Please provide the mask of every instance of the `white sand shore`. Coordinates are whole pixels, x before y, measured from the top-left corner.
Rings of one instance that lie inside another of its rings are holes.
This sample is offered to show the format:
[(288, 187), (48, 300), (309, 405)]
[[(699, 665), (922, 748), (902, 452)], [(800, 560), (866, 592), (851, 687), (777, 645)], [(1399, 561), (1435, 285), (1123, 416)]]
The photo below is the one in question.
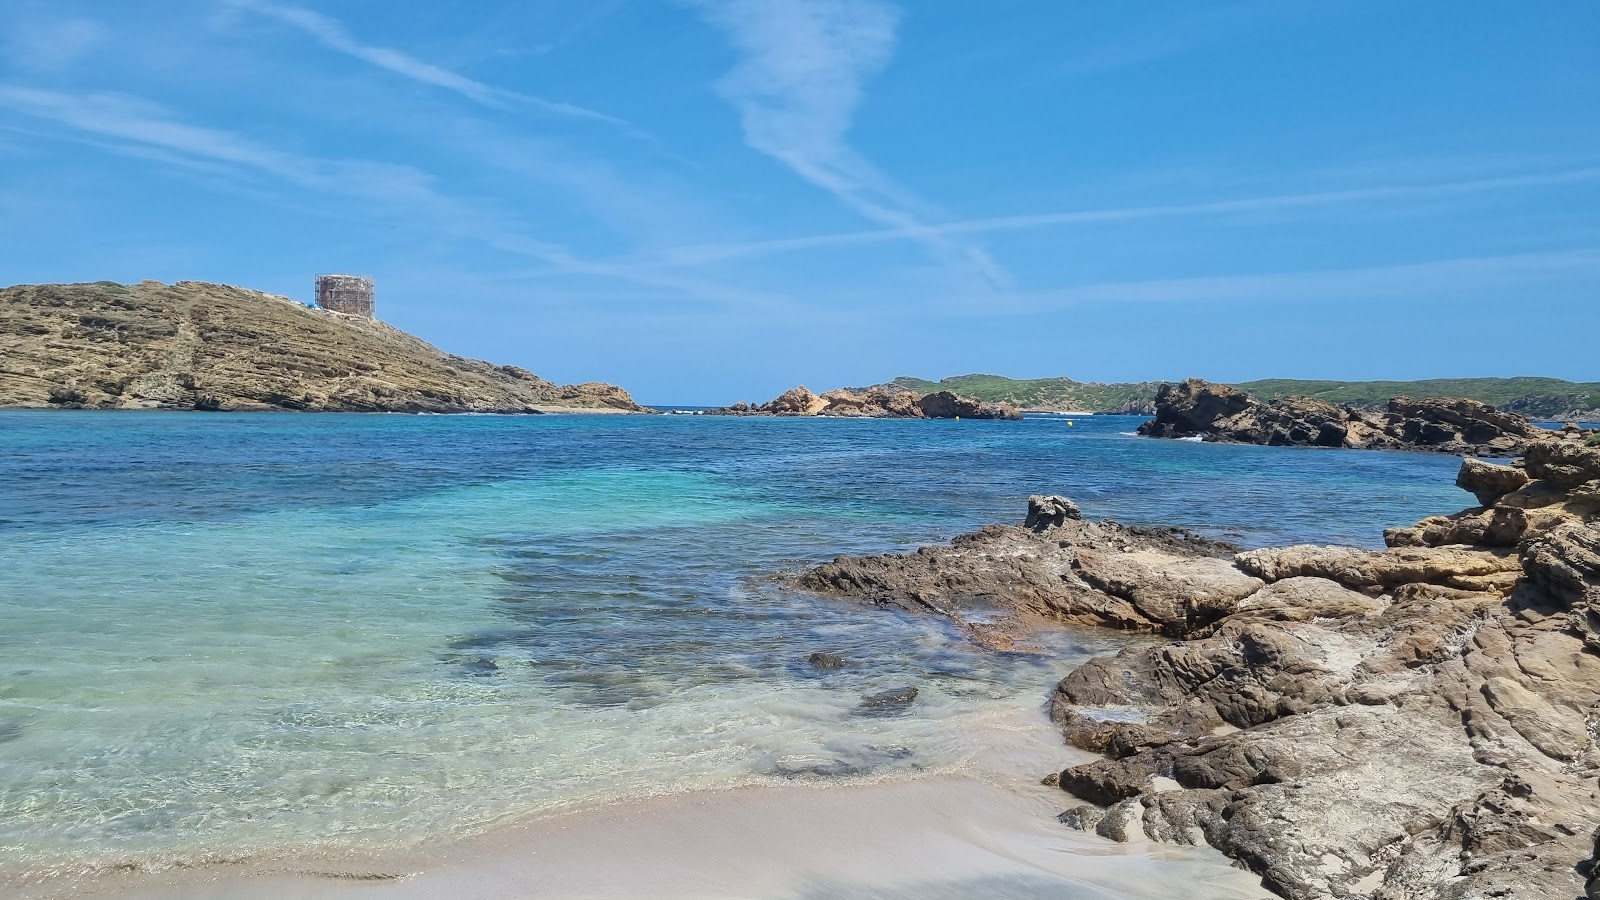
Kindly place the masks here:
[(454, 847), (360, 865), (303, 860), (263, 865), (222, 866), (149, 876), (122, 876), (74, 888), (72, 896), (153, 900), (313, 900), (446, 898), (856, 898), (1060, 898), (1152, 900), (1180, 897), (1231, 900), (1268, 897), (1252, 875), (1231, 868), (1212, 851), (1115, 844), (1069, 831), (1050, 816), (1062, 801), (1058, 791), (1009, 789), (971, 776), (933, 776), (912, 780), (840, 787), (780, 786), (667, 797), (544, 818)]
[(543, 816), (455, 844), (368, 858), (276, 858), (147, 874), (119, 873), (87, 882), (55, 882), (25, 896), (117, 898), (121, 900), (416, 900), (431, 898), (822, 898), (1065, 898), (1071, 900), (1166, 900), (1177, 897), (1252, 900), (1270, 897), (1250, 874), (1233, 868), (1215, 851), (1136, 843), (1120, 845), (1070, 830), (1053, 819), (1071, 798), (1037, 783), (1037, 774), (1074, 757), (1034, 711), (1025, 723), (1014, 719), (984, 733), (994, 741), (985, 756), (965, 772), (904, 776), (880, 780), (790, 783), (662, 796)]

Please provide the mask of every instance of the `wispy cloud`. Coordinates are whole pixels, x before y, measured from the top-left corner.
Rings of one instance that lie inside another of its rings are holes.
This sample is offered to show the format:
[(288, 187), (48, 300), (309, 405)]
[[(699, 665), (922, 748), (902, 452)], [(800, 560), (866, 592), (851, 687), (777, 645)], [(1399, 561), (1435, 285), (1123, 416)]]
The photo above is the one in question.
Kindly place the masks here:
[(927, 224), (931, 211), (858, 152), (846, 138), (865, 83), (884, 68), (894, 53), (899, 10), (879, 0), (701, 0), (696, 5), (703, 15), (726, 34), (741, 55), (740, 63), (718, 83), (719, 93), (739, 110), (746, 142), (753, 148), (776, 159), (809, 182), (829, 192), (866, 218), (911, 236), (945, 259), (957, 260), (975, 268), (992, 284), (1005, 283), (1007, 276), (982, 248), (959, 242)]
[(538, 97), (493, 86), (423, 60), (397, 49), (369, 44), (355, 38), (339, 20), (306, 8), (260, 0), (227, 0), (231, 7), (265, 17), (299, 30), (330, 49), (413, 81), (455, 93), (481, 105), (502, 109), (530, 107), (555, 115), (604, 123), (638, 136), (643, 136), (634, 126), (622, 119), (574, 104)]
[(3, 42), (8, 60), (15, 65), (38, 72), (54, 71), (69, 68), (106, 43), (109, 37), (109, 31), (97, 21), (81, 18), (22, 17), (18, 20), (5, 23)]
[[(1240, 302), (1286, 304), (1338, 301), (1431, 301), (1504, 290), (1590, 271), (1600, 276), (1600, 249), (1583, 248), (1544, 252), (1452, 258), (1409, 263), (1351, 268), (1093, 283), (1049, 291), (1013, 292), (984, 307), (982, 315), (1026, 315), (1083, 304), (1210, 303)], [(941, 307), (945, 313), (957, 317), (973, 315), (971, 305), (957, 299)]]
[(185, 122), (163, 107), (140, 98), (111, 93), (81, 95), (0, 83), (0, 109), (7, 108), (69, 128), (92, 143), (196, 172), (212, 179), (234, 175), (255, 188), (283, 183), (322, 195), (358, 199), (378, 210), (403, 211), (409, 220), (426, 221), (440, 232), (545, 264), (552, 274), (612, 279), (675, 293), (700, 302), (715, 302), (742, 309), (794, 310), (792, 302), (776, 293), (747, 290), (702, 279), (583, 259), (565, 246), (529, 235), (517, 220), (442, 192), (428, 173), (410, 166), (370, 160), (333, 160), (284, 152), (239, 133)]
[(812, 249), (922, 239), (930, 232), (948, 236), (990, 233), (1051, 227), (1199, 216), (1214, 216), (1314, 210), (1376, 202), (1433, 199), (1523, 189), (1600, 182), (1600, 167), (1583, 167), (1563, 170), (1409, 185), (1394, 185), (1315, 192), (1291, 193), (1182, 204), (1164, 204), (1031, 213), (924, 224), (915, 228), (895, 227), (737, 243), (688, 246), (671, 249), (652, 262), (664, 265), (696, 265), (736, 258), (764, 256)]

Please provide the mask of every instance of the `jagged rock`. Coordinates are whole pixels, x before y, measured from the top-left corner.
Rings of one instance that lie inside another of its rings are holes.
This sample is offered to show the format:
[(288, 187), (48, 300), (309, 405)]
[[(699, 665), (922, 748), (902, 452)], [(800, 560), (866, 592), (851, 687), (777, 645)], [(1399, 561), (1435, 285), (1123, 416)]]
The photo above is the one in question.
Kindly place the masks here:
[(1073, 566), (1077, 575), (1090, 586), (1106, 594), (1127, 600), (1143, 617), (1160, 624), (1163, 632), (1175, 635), (1188, 634), (1233, 611), (1239, 602), (1263, 586), (1262, 580), (1242, 573), (1228, 560), (1200, 557), (1183, 557), (1152, 550), (1104, 552), (1085, 548), (1077, 551)]
[(785, 392), (762, 407), (762, 411), (777, 415), (793, 415), (810, 416), (820, 414), (828, 403), (802, 385)]
[(564, 409), (644, 411), (622, 388), (598, 383), (558, 386), (521, 368), (452, 356), (381, 321), (310, 308), (282, 297), (236, 287), (187, 281), (169, 285), (149, 281), (127, 286), (110, 283), (18, 286), (0, 289), (0, 406), (110, 409), (299, 410), (418, 412), (533, 412)]
[(881, 385), (858, 390), (837, 389), (818, 396), (803, 386), (793, 388), (766, 404), (754, 405), (743, 402), (705, 412), (715, 415), (829, 416), (855, 418), (936, 418), (1021, 419), (1021, 412), (1014, 406), (981, 401), (945, 391), (922, 395), (895, 385)]
[(1529, 542), (1521, 550), (1521, 565), (1529, 581), (1561, 602), (1569, 611), (1571, 627), (1591, 650), (1600, 653), (1600, 524), (1567, 523)]
[(1303, 576), (1292, 576), (1277, 581), (1253, 593), (1239, 602), (1232, 618), (1236, 620), (1256, 619), (1285, 622), (1307, 622), (1319, 619), (1335, 619), (1379, 614), (1385, 606), (1381, 602), (1329, 579)]
[[(1087, 804), (1083, 804), (1069, 809), (1057, 815), (1057, 819), (1063, 824), (1080, 831), (1092, 831), (1105, 816), (1105, 811), (1099, 807)], [(1052, 781), (1050, 786), (1055, 786), (1056, 782)]]
[(1298, 576), (1307, 576), (1328, 579), (1352, 588), (1385, 589), (1411, 583), (1477, 587), (1469, 579), (1518, 571), (1521, 565), (1510, 551), (1496, 548), (1438, 547), (1400, 547), (1377, 551), (1310, 545), (1295, 545), (1290, 547), (1268, 548), (1241, 553), (1235, 558), (1239, 568), (1247, 573), (1270, 582)]
[(1230, 419), (1259, 405), (1249, 394), (1226, 385), (1212, 384), (1199, 379), (1189, 379), (1181, 383), (1160, 385), (1154, 402), (1155, 412), (1153, 420), (1140, 426), (1138, 433), (1154, 437), (1184, 437), (1205, 433), (1215, 428), (1215, 423)]
[(1414, 526), (1386, 529), (1384, 533), (1385, 543), (1391, 547), (1437, 547), (1447, 545), (1475, 544), (1491, 547), (1514, 547), (1521, 541), (1529, 527), (1528, 515), (1522, 509), (1507, 506), (1490, 509), (1470, 510), (1450, 516), (1436, 516), (1425, 519)]
[(1472, 400), (1456, 398), (1415, 399), (1395, 397), (1384, 412), (1370, 412), (1303, 397), (1287, 397), (1263, 403), (1236, 388), (1190, 379), (1179, 384), (1163, 384), (1155, 397), (1155, 418), (1139, 427), (1140, 435), (1171, 438), (1200, 436), (1207, 440), (1282, 446), (1344, 447), (1354, 449), (1405, 449), (1506, 456), (1518, 452), (1544, 433), (1522, 417)]
[(1502, 497), (1528, 483), (1530, 479), (1527, 472), (1515, 467), (1495, 464), (1472, 458), (1465, 458), (1455, 480), (1457, 486), (1474, 494), (1482, 507), (1491, 506)]
[(1028, 499), (1028, 510), (1023, 527), (1039, 532), (1062, 526), (1068, 520), (1081, 520), (1081, 511), (1075, 503), (1067, 498), (1054, 495), (1031, 495)]
[[(1070, 518), (1067, 506), (1047, 500), (1032, 508), (1034, 525), (1061, 520), (1041, 532), (1027, 527), (993, 526), (955, 538), (948, 547), (924, 547), (913, 553), (839, 558), (800, 574), (795, 580), (803, 588), (832, 595), (852, 597), (909, 611), (935, 612), (966, 626), (984, 643), (1004, 643), (1006, 630), (1038, 617), (1138, 631), (1180, 633), (1235, 598), (1247, 575), (1223, 575), (1220, 568), (1184, 569), (1181, 560), (1225, 554), (1232, 546), (1209, 540), (1182, 529), (1153, 529)], [(1164, 603), (1152, 591), (1143, 610), (1128, 596), (1111, 593), (1087, 582), (1076, 569), (1077, 555), (1085, 551), (1118, 554), (1156, 554), (1139, 558), (1160, 560), (1176, 578), (1205, 576), (1231, 584), (1229, 589), (1191, 603), (1185, 598), (1169, 596)]]
[(1590, 446), (1571, 440), (1544, 440), (1528, 447), (1525, 462), (1527, 474), (1533, 478), (1542, 480), (1557, 488), (1566, 489), (1576, 488), (1588, 482), (1600, 480), (1600, 446)]
[(922, 396), (916, 400), (917, 407), (927, 418), (1017, 419), (1021, 418), (1021, 412), (1012, 405), (989, 402), (961, 396), (949, 391), (939, 391)]
[(808, 663), (817, 669), (836, 669), (844, 666), (844, 659), (840, 654), (822, 651), (810, 653), (807, 659)]
[(923, 414), (917, 403), (917, 394), (906, 390), (875, 387), (859, 391), (841, 389), (830, 391), (822, 395), (827, 404), (823, 412), (825, 415), (842, 417), (899, 418), (922, 418)]
[(875, 716), (895, 715), (902, 712), (914, 702), (919, 693), (917, 688), (908, 686), (884, 691), (863, 697), (856, 710), (858, 715)]
[[(1525, 470), (1464, 463), (1460, 482), (1489, 504), (1388, 532), (1389, 550), (1304, 545), (1253, 550), (1234, 555), (1174, 533), (1071, 518), (1050, 496), (1031, 498), (1028, 528), (993, 526), (916, 554), (838, 560), (800, 577), (819, 589), (942, 613), (959, 622), (1010, 614), (1022, 633), (1030, 615), (1173, 634), (1185, 639), (1162, 645), (1138, 644), (1079, 665), (1058, 682), (1048, 708), (1069, 744), (1106, 757), (1060, 771), (1056, 785), (1084, 802), (1062, 814), (1062, 822), (1113, 840), (1205, 841), (1261, 876), (1264, 886), (1291, 900), (1401, 900), (1595, 896), (1600, 811), (1600, 484), (1571, 434), (1537, 439)], [(1477, 416), (1478, 410), (1445, 405), (1450, 415)], [(988, 633), (973, 625), (973, 638), (993, 646)]]

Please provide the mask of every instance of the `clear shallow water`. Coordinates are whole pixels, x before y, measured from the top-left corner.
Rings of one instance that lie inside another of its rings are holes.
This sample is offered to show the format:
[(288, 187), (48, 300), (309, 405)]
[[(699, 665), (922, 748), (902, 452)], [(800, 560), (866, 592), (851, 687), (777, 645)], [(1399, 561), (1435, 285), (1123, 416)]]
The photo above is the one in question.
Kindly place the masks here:
[[(1033, 419), (1012, 423), (587, 416), (451, 417), (0, 412), (0, 868), (200, 856), (294, 846), (384, 846), (467, 832), (558, 805), (743, 782), (955, 767), (981, 750), (987, 724), (1038, 706), (1048, 684), (1078, 660), (1118, 645), (1114, 634), (1062, 632), (1050, 657), (975, 653), (931, 620), (899, 617), (784, 591), (752, 576), (849, 552), (902, 548), (1019, 515), (1028, 492), (1067, 493), (1095, 517), (1192, 525), (1251, 544), (1314, 540), (1376, 545), (1381, 527), (1464, 506), (1452, 457), (1225, 446), (1132, 438), (1133, 418)], [(855, 710), (863, 693), (909, 684), (922, 693), (906, 715), (870, 718)], [(849, 668), (818, 674), (803, 658), (817, 648), (844, 651)]]

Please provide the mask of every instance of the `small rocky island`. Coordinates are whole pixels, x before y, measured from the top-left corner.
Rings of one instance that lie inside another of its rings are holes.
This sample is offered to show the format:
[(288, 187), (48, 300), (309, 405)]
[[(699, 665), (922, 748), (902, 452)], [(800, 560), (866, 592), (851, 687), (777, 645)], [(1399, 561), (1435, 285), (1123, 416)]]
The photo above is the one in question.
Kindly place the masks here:
[(895, 385), (879, 385), (861, 389), (838, 389), (818, 395), (804, 386), (793, 388), (768, 403), (756, 405), (744, 402), (705, 411), (709, 415), (754, 416), (821, 416), (863, 418), (930, 418), (1021, 419), (1021, 410), (1010, 404), (983, 401), (942, 390), (923, 394)]
[(1078, 623), (1167, 636), (1173, 642), (1140, 644), (1075, 668), (1050, 693), (1050, 712), (1068, 744), (1104, 756), (1046, 777), (1064, 791), (1062, 822), (1113, 839), (1210, 844), (1260, 876), (1267, 889), (1292, 900), (1335, 898), (1600, 898), (1600, 445), (1576, 429), (1528, 442), (1524, 459), (1509, 467), (1465, 458), (1456, 483), (1477, 498), (1472, 508), (1384, 532), (1386, 550), (1304, 545), (1240, 551), (1187, 531), (1089, 521), (1064, 497), (1033, 497), (1023, 526), (996, 525), (914, 553), (837, 559), (797, 576), (798, 585), (819, 593), (947, 617), (986, 647), (1025, 647), (1030, 631), (1043, 623)]
[(1287, 397), (1265, 403), (1236, 388), (1191, 378), (1181, 383), (1163, 384), (1156, 394), (1154, 419), (1138, 427), (1139, 434), (1165, 438), (1199, 438), (1207, 441), (1336, 448), (1417, 450), (1481, 456), (1510, 456), (1523, 452), (1532, 440), (1547, 433), (1517, 413), (1504, 411), (1478, 401), (1461, 398), (1392, 398), (1383, 410), (1369, 410), (1303, 397)]
[(242, 288), (189, 281), (169, 285), (150, 281), (125, 286), (110, 282), (0, 287), (0, 408), (267, 410), (526, 413), (569, 410), (647, 412), (622, 389), (608, 384), (555, 385), (523, 369), (454, 356), (379, 320), (326, 309), (313, 309), (289, 299)]

